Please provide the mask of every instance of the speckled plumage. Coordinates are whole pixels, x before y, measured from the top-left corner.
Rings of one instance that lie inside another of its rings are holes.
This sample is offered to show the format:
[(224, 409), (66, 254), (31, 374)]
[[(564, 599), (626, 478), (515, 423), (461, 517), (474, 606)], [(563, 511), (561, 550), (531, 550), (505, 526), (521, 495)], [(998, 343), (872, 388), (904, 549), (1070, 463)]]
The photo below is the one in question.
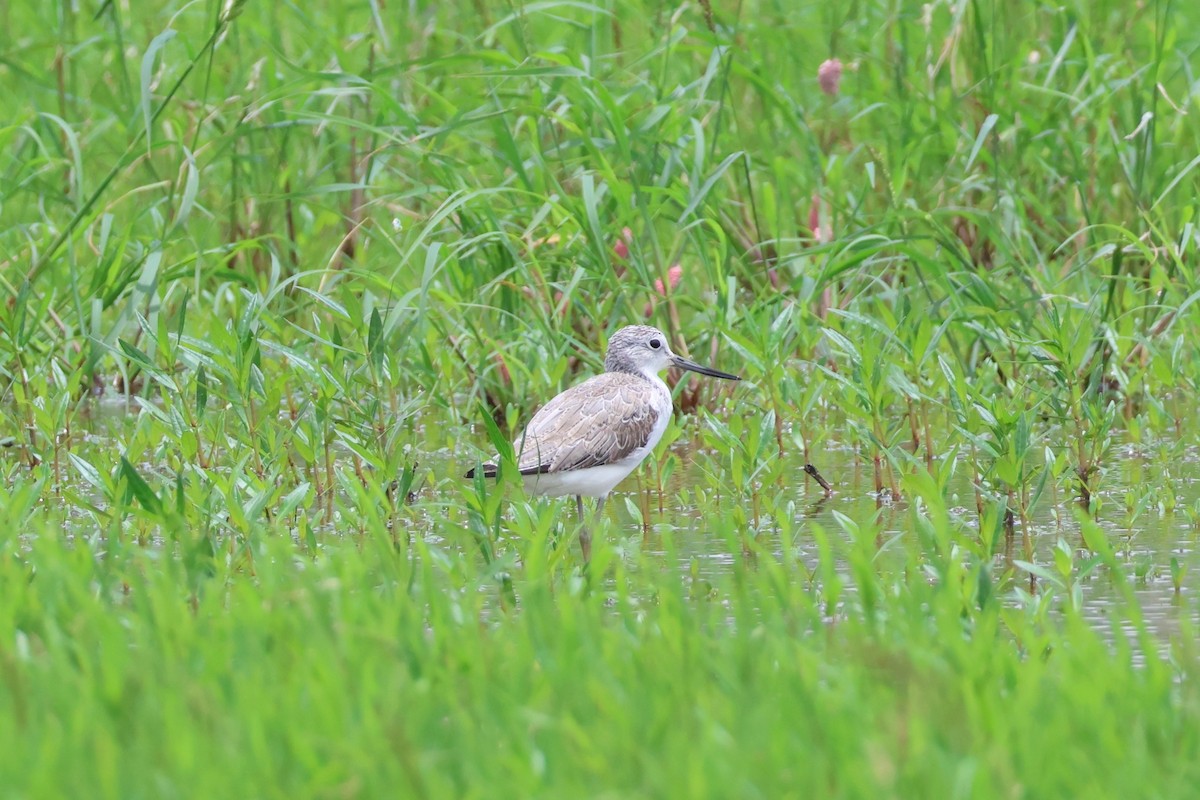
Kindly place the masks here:
[[(593, 496), (599, 498), (598, 511), (614, 487), (638, 466), (659, 441), (668, 425), (672, 408), (670, 391), (657, 373), (671, 366), (734, 381), (738, 377), (705, 367), (672, 354), (664, 334), (651, 326), (628, 326), (617, 331), (610, 340), (605, 362), (605, 372), (559, 394), (537, 412), (514, 445), (518, 466), (529, 492), (550, 496), (574, 495), (582, 512), (581, 496)], [(580, 538), (587, 558), (590, 547), (585, 533)], [(496, 468), (491, 464), (485, 465), (485, 476), (495, 476)]]
[(521, 472), (557, 472), (589, 468), (624, 460), (639, 450), (654, 446), (651, 440), (657, 423), (670, 414), (670, 396), (662, 382), (623, 372), (608, 372), (596, 376), (558, 395), (537, 413), (515, 445)]

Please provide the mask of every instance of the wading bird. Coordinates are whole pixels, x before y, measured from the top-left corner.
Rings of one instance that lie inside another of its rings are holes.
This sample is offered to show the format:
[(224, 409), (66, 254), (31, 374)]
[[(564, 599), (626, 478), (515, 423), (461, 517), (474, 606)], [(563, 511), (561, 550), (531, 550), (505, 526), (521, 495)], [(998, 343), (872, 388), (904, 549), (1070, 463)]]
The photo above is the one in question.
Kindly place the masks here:
[[(610, 491), (645, 459), (662, 437), (670, 418), (673, 406), (670, 391), (658, 373), (671, 366), (726, 380), (740, 381), (740, 377), (698, 364), (673, 353), (663, 332), (651, 326), (627, 326), (612, 335), (605, 360), (605, 371), (559, 394), (538, 411), (514, 444), (517, 466), (529, 493), (548, 496), (574, 496), (581, 524), (580, 542), (585, 562), (590, 560), (591, 533), (583, 522), (583, 496), (596, 497), (598, 518)], [(484, 477), (496, 477), (496, 463), (481, 465)], [(465, 477), (476, 476), (473, 468)]]

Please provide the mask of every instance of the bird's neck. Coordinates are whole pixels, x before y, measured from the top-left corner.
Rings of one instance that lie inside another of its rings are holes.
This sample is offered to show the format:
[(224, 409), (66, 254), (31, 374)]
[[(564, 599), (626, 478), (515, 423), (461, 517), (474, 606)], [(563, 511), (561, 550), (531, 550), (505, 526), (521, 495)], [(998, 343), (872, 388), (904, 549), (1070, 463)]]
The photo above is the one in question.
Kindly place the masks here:
[(661, 388), (669, 393), (669, 388), (659, 374), (659, 372), (650, 366), (640, 367), (629, 365), (620, 364), (618, 365), (611, 365), (605, 370), (609, 372), (617, 372), (637, 377), (645, 380), (656, 386)]
[(652, 384), (660, 388), (669, 395), (669, 388), (659, 374), (655, 371), (649, 368), (642, 369), (644, 370), (639, 370), (636, 374), (648, 381)]

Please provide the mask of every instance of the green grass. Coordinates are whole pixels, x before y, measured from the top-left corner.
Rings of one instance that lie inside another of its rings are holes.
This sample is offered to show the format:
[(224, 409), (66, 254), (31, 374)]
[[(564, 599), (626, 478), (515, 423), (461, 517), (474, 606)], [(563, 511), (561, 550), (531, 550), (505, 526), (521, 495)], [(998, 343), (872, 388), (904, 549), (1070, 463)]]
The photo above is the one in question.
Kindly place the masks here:
[[(1182, 2), (729, 3), (670, 6), (639, 0), (529, 3), (199, 3), (5, 4), (0, 16), (0, 462), (0, 797), (1190, 797), (1200, 780), (1194, 412), (1200, 399), (1196, 200), (1200, 194), (1199, 11)], [(666, 443), (610, 503), (590, 570), (581, 571), (570, 504), (460, 478), (553, 393), (595, 371), (611, 331), (648, 318), (697, 360), (742, 373), (743, 384), (684, 384)], [(1170, 626), (1148, 618), (1145, 587), (1159, 587), (1178, 609)], [(822, 91), (817, 67), (831, 57), (844, 64), (836, 92)], [(801, 471), (810, 461), (837, 485), (830, 500)]]

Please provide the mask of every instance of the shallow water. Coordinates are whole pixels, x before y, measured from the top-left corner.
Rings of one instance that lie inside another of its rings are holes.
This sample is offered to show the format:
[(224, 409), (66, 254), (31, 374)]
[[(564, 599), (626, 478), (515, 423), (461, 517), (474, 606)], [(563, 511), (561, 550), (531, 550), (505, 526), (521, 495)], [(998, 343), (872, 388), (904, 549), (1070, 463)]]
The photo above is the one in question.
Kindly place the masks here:
[[(1200, 624), (1200, 522), (1200, 462), (1196, 447), (1181, 449), (1176, 442), (1122, 443), (1111, 449), (1096, 494), (1099, 500), (1098, 524), (1105, 530), (1125, 569), (1146, 625), (1164, 649), (1181, 631), (1181, 619)], [(609, 533), (624, 532), (624, 540), (616, 544), (665, 557), (661, 533), (671, 530), (674, 551), (698, 580), (719, 576), (741, 558), (719, 526), (713, 526), (689, 499), (696, 488), (712, 495), (714, 482), (705, 472), (721, 468), (720, 458), (697, 458), (682, 440), (671, 447), (679, 461), (660, 496), (654, 486), (653, 468), (645, 464), (620, 486), (608, 502)], [(836, 516), (841, 514), (860, 525), (871, 526), (878, 518), (884, 547), (910, 545), (894, 537), (912, 534), (907, 502), (880, 503), (875, 499), (871, 466), (850, 448), (831, 437), (810, 458), (835, 490), (828, 496), (804, 471), (799, 453), (785, 474), (795, 479), (759, 488), (775, 508), (792, 508), (795, 556), (812, 571), (820, 561), (815, 541), (808, 531), (815, 522), (830, 536), (848, 538)], [(1066, 542), (1078, 563), (1089, 557), (1075, 518), (1076, 500), (1062, 489), (1048, 488), (1028, 519), (1035, 563), (1051, 567), (1058, 542)], [(75, 440), (109, 449), (136, 425), (137, 410), (122, 403), (97, 403), (77, 419)], [(1129, 628), (1122, 606), (1120, 590), (1102, 568), (1079, 580), (1084, 616), (1109, 635), (1115, 635), (1114, 625)], [(1044, 581), (1034, 581), (1011, 562), (1026, 558), (1019, 521), (1011, 548), (995, 557), (995, 575), (1014, 575), (1009, 585), (999, 587), (1006, 602), (1018, 603), (1014, 590), (1062, 592)], [(974, 529), (978, 524), (970, 465), (960, 462), (949, 484), (949, 504), (958, 524)], [(451, 447), (463, 459), (462, 441), (435, 438), (447, 436), (443, 426), (429, 433), (431, 455), (421, 459), (438, 479), (461, 470), (452, 461)], [(779, 535), (773, 520), (765, 515), (758, 520), (757, 538), (764, 547), (779, 550)], [(574, 522), (574, 503), (563, 498), (540, 501), (561, 504), (564, 521)], [(1126, 504), (1149, 494), (1154, 500), (1132, 515)], [(630, 504), (648, 510), (644, 528), (626, 507)], [(479, 453), (489, 449), (480, 432), (468, 437)], [(1175, 511), (1164, 510), (1160, 499), (1168, 491), (1174, 494)], [(1177, 591), (1171, 559), (1186, 571)], [(842, 565), (847, 591), (853, 591), (848, 568)], [(734, 501), (729, 495), (719, 501), (724, 508)], [(90, 524), (85, 514), (79, 524)], [(1168, 462), (1161, 453), (1173, 453)]]
[[(1193, 521), (1191, 511), (1200, 499), (1200, 460), (1194, 451), (1170, 463), (1176, 510), (1166, 511), (1156, 502), (1132, 515), (1126, 510), (1127, 495), (1135, 499), (1146, 493), (1146, 474), (1158, 468), (1153, 447), (1128, 445), (1114, 448), (1110, 459), (1114, 466), (1105, 472), (1096, 492), (1100, 508), (1097, 522), (1107, 535), (1125, 569), (1144, 621), (1163, 652), (1180, 632), (1182, 619), (1200, 627), (1200, 520)], [(795, 503), (794, 545), (798, 559), (814, 570), (820, 554), (805, 526), (816, 522), (831, 536), (848, 537), (835, 516), (840, 513), (864, 527), (878, 517), (881, 522), (881, 543), (903, 534), (912, 535), (906, 502), (877, 503), (871, 468), (842, 446), (832, 443), (824, 451), (812, 453), (824, 478), (834, 486), (828, 497), (816, 482), (803, 474), (803, 460), (797, 457), (793, 487), (765, 487), (762, 492), (788, 491)], [(1028, 518), (1034, 563), (1053, 569), (1054, 550), (1063, 541), (1072, 550), (1077, 565), (1090, 556), (1075, 518), (1077, 498), (1048, 488)], [(724, 539), (707, 533), (705, 519), (694, 507), (676, 503), (673, 512), (674, 546), (698, 577), (712, 577), (729, 568), (735, 559)], [(1135, 635), (1122, 610), (1121, 590), (1101, 568), (1078, 580), (1084, 617), (1106, 633), (1115, 637), (1114, 624), (1132, 640)], [(951, 511), (960, 525), (979, 527), (969, 465), (961, 464), (949, 484)], [(995, 559), (995, 575), (1010, 571), (1014, 561), (1026, 560), (1021, 525), (1017, 521), (1014, 539)], [(1015, 587), (1027, 592), (1063, 591), (1016, 568), (1004, 601), (1016, 603)], [(668, 491), (676, 493), (698, 477), (687, 450), (676, 450), (684, 464), (672, 477)], [(1171, 560), (1185, 571), (1177, 591)], [(659, 554), (652, 532), (644, 547)], [(848, 567), (839, 571), (852, 588)], [(760, 535), (770, 536), (769, 521)], [(658, 518), (656, 501), (652, 518)]]

